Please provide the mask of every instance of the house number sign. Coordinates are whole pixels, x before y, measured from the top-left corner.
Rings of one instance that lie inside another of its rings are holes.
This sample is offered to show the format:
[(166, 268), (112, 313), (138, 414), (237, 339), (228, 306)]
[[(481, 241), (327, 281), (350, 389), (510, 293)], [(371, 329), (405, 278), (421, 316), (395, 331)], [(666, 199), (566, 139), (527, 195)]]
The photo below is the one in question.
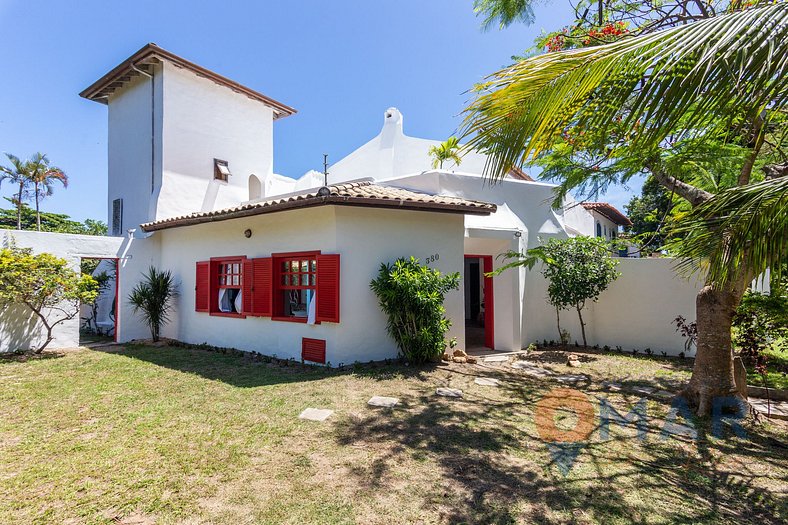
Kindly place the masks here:
[(440, 256), (437, 252), (436, 254), (426, 256), (425, 259), (425, 264), (429, 264), (435, 262), (439, 260)]

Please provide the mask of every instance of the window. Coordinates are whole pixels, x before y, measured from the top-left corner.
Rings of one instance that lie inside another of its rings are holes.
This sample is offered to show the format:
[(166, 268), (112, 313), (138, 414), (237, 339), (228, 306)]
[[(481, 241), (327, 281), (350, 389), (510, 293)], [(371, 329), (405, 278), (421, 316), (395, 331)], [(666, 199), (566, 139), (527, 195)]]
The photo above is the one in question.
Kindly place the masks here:
[(217, 273), (217, 308), (218, 312), (230, 314), (240, 314), (243, 312), (242, 277), (242, 261), (239, 259), (235, 261), (220, 262), (216, 265)]
[(600, 223), (598, 221), (596, 224), (596, 237), (602, 237), (602, 228)]
[(274, 264), (278, 272), (276, 280), (276, 286), (274, 312), (277, 317), (294, 318), (308, 320), (310, 307), (315, 308), (313, 301), (316, 295), (317, 279), (317, 253), (306, 253), (306, 254), (276, 257)]
[(227, 161), (216, 159), (214, 159), (214, 179), (219, 180), (225, 182), (229, 182), (229, 176), (231, 175)]
[(120, 199), (114, 199), (112, 203), (112, 236), (118, 236), (122, 235), (122, 222), (123, 200), (119, 198)]
[(315, 251), (281, 254), (275, 254), (271, 257), (249, 259), (245, 256), (231, 257), (218, 257), (196, 263), (195, 296), (195, 310), (213, 315), (244, 317), (248, 316), (271, 317), (275, 319), (302, 322), (339, 322), (339, 298), (340, 256), (336, 254), (325, 254)]

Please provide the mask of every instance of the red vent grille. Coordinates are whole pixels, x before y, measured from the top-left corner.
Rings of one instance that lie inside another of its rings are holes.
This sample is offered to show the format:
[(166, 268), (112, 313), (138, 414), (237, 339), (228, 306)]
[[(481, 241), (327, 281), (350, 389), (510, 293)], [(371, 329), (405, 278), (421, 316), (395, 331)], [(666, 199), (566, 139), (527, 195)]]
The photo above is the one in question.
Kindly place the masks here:
[(326, 341), (320, 339), (302, 338), (302, 358), (304, 361), (308, 361), (325, 364), (326, 360)]

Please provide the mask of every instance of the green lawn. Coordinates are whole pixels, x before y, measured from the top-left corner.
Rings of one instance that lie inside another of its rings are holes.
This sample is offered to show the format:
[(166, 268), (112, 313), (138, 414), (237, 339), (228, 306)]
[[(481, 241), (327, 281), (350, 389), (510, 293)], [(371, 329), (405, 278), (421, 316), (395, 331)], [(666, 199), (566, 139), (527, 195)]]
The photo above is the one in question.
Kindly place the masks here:
[[(785, 523), (788, 518), (788, 436), (784, 427), (769, 423), (747, 427), (748, 439), (711, 437), (705, 424), (699, 425), (700, 440), (659, 439), (667, 403), (653, 399), (648, 404), (650, 419), (647, 440), (637, 440), (635, 429), (613, 427), (606, 442), (596, 430), (566, 477), (560, 473), (534, 425), (534, 404), (551, 388), (562, 385), (526, 376), (516, 369), (461, 365), (421, 368), (394, 366), (333, 371), (277, 366), (234, 356), (180, 348), (125, 347), (115, 351), (75, 350), (58, 357), (21, 362), (0, 359), (0, 524), (133, 524), (357, 523), (368, 524), (442, 523), (649, 524)], [(684, 362), (618, 355), (586, 354), (581, 368), (566, 368), (563, 351), (539, 351), (530, 358), (557, 372), (591, 374), (577, 388), (591, 395), (605, 396), (624, 414), (638, 398), (632, 394), (601, 392), (602, 380), (674, 390), (689, 376)], [(305, 407), (330, 408), (337, 412), (324, 424), (296, 418)], [(402, 407), (391, 410), (367, 408), (366, 400), (373, 395), (401, 397)], [(463, 389), (464, 400), (437, 398), (433, 393), (438, 385)], [(474, 385), (475, 376), (499, 378), (501, 388)], [(558, 425), (571, 428), (574, 416), (565, 413)]]

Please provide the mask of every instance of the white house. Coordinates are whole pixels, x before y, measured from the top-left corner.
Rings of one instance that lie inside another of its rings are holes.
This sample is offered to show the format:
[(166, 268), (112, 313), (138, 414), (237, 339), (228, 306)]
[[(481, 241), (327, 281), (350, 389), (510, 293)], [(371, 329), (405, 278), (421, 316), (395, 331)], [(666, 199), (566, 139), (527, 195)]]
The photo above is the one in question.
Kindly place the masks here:
[[(395, 357), (398, 351), (385, 330), (386, 321), (369, 286), (381, 264), (412, 255), (443, 272), (461, 272), (461, 288), (447, 295), (446, 308), (453, 325), (448, 337), (456, 337), (461, 347), (517, 350), (536, 340), (557, 339), (554, 310), (545, 302), (545, 282), (538, 271), (512, 270), (492, 278), (484, 275), (504, 263), (499, 254), (527, 249), (552, 236), (593, 235), (599, 223), (604, 236), (613, 237), (627, 218), (608, 205), (587, 208), (570, 199), (557, 211), (551, 207), (554, 186), (533, 180), (521, 170), (513, 170), (501, 183), (490, 186), (481, 176), (487, 158), (472, 152), (460, 164), (432, 170), (428, 149), (440, 141), (405, 136), (402, 115), (394, 107), (386, 110), (381, 133), (329, 168), (327, 188), (322, 173), (311, 171), (297, 180), (273, 173), (273, 121), (295, 114), (296, 110), (149, 43), (84, 91), (82, 97), (108, 105), (109, 167), (108, 208), (112, 237), (92, 245), (82, 237), (22, 232), (7, 233), (18, 245), (56, 252), (78, 264), (79, 258), (98, 255), (118, 261), (116, 340), (146, 337), (146, 330), (124, 299), (148, 265), (171, 270), (181, 286), (174, 316), (162, 335), (190, 343), (204, 343), (331, 365)], [(586, 314), (590, 343), (677, 353), (684, 347), (670, 323), (678, 314), (693, 319), (695, 286), (675, 276), (669, 260), (621, 259), (622, 276)], [(56, 342), (60, 346), (76, 345), (78, 326), (73, 323), (64, 325)], [(0, 318), (0, 351), (21, 340)], [(579, 338), (579, 328), (568, 313), (561, 323)]]

